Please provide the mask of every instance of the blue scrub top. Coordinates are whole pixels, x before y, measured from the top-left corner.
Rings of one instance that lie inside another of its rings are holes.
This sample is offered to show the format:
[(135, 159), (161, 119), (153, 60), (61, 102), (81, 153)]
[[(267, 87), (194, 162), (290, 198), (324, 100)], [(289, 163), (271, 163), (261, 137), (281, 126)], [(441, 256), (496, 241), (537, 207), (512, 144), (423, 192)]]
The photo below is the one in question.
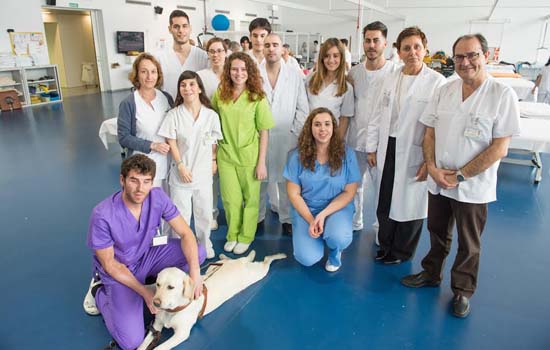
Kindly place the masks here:
[[(292, 150), (289, 154), (286, 166), (283, 173), (283, 177), (301, 187), (301, 194), (306, 204), (310, 210), (316, 212), (322, 210), (336, 197), (342, 192), (347, 184), (361, 181), (360, 173), (356, 158), (355, 151), (349, 147), (345, 148), (345, 158), (341, 169), (331, 176), (330, 169), (328, 162), (322, 165), (315, 161), (315, 169), (313, 172), (302, 165), (299, 158), (299, 154), (297, 149)], [(349, 204), (353, 205), (353, 201)]]

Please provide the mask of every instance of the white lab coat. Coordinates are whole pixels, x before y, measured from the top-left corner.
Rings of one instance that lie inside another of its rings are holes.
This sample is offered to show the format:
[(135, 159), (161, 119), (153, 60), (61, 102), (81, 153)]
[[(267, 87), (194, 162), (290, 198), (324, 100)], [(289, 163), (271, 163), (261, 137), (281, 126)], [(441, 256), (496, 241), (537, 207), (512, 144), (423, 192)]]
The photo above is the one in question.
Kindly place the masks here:
[(260, 65), (260, 71), (263, 81), (263, 86), (275, 123), (275, 127), (269, 130), (269, 144), (267, 155), (268, 178), (269, 182), (284, 182), (282, 175), (287, 159), (287, 153), (296, 146), (297, 137), (301, 131), (309, 112), (309, 107), (305, 87), (302, 79), (299, 74), (295, 69), (284, 64), (284, 60), (281, 60), (281, 68), (274, 90), (269, 82), (267, 74), (265, 62)]
[[(416, 181), (416, 172), (424, 161), (422, 150), (422, 144), (425, 128), (419, 121), (436, 88), (442, 86), (445, 82), (445, 78), (440, 74), (424, 66), (408, 90), (400, 109), (396, 138), (396, 147), (395, 174), (391, 207), (389, 215), (391, 219), (401, 222), (422, 219), (427, 216), (427, 202), (428, 194), (426, 181), (420, 182)], [(377, 110), (368, 131), (369, 149), (377, 149), (377, 165), (378, 173), (377, 180), (379, 189), (382, 176), (390, 131), (390, 123), (398, 81), (403, 68), (401, 67), (386, 79), (376, 106)], [(377, 146), (371, 144), (377, 141)]]
[(192, 213), (195, 224), (195, 232), (200, 242), (211, 249), (210, 233), (213, 205), (212, 183), (213, 179), (212, 170), (212, 160), (213, 156), (212, 145), (223, 138), (219, 118), (216, 112), (202, 105), (198, 119), (194, 120), (192, 115), (183, 104), (169, 111), (157, 134), (164, 137), (176, 140), (181, 159), (185, 167), (191, 171), (193, 181), (185, 184), (180, 177), (177, 165), (172, 162), (169, 180), (171, 196), (173, 201), (185, 220), (190, 223)]
[(311, 111), (319, 107), (323, 107), (327, 108), (331, 111), (338, 123), (341, 116), (353, 118), (354, 114), (354, 94), (353, 87), (350, 83), (346, 81), (347, 89), (345, 93), (340, 96), (336, 96), (338, 89), (336, 81), (334, 81), (323, 89), (319, 91), (317, 95), (312, 93), (309, 88), (309, 81), (313, 78), (313, 74), (309, 74), (304, 81), (309, 104), (309, 108)]
[(175, 100), (177, 96), (177, 91), (178, 89), (177, 84), (179, 77), (183, 71), (190, 70), (196, 72), (200, 70), (208, 68), (208, 57), (206, 52), (198, 47), (192, 46), (188, 56), (183, 64), (181, 64), (178, 57), (172, 47), (169, 47), (154, 54), (161, 66), (163, 74), (163, 90), (169, 93), (173, 98)]
[(218, 77), (211, 68), (207, 68), (209, 69), (204, 69), (197, 72), (197, 73), (200, 77), (203, 83), (205, 90), (205, 92), (208, 98), (211, 99), (218, 88), (220, 81)]

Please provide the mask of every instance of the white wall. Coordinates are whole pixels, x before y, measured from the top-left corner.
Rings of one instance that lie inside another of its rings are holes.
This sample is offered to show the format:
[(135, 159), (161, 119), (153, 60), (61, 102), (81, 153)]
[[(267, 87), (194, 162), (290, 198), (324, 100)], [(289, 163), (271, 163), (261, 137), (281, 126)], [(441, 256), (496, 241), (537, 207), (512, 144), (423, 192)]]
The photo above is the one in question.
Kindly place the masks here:
[(11, 46), (7, 29), (13, 29), (17, 32), (44, 32), (40, 8), (45, 1), (43, 0), (22, 0), (18, 1), (2, 1), (0, 9), (0, 53), (5, 52), (11, 52)]
[[(194, 37), (201, 32), (204, 25), (202, 1), (192, 0), (185, 1), (163, 0), (154, 1), (153, 6), (160, 6), (164, 8), (162, 16), (155, 14), (152, 6), (147, 6), (131, 4), (127, 4), (122, 0), (98, 0), (92, 1), (64, 0), (57, 1), (57, 6), (68, 6), (68, 2), (75, 2), (92, 9), (98, 9), (102, 11), (106, 42), (110, 81), (112, 90), (118, 90), (132, 87), (127, 78), (131, 67), (130, 61), (125, 55), (116, 53), (116, 31), (145, 31), (145, 50), (151, 52), (155, 52), (163, 40), (168, 47), (172, 42), (171, 36), (168, 31), (169, 15), (180, 4), (196, 7), (196, 10), (184, 10), (190, 17)], [(248, 20), (244, 13), (249, 12), (256, 13), (260, 16), (268, 16), (267, 5), (252, 3), (247, 0), (231, 0), (225, 1), (207, 0), (207, 16), (211, 19), (214, 9), (228, 10), (232, 12), (227, 16), (238, 24), (241, 20)], [(113, 63), (117, 63), (121, 66), (117, 68), (110, 68)], [(208, 27), (212, 30), (210, 23)]]
[[(159, 42), (164, 39), (169, 46), (172, 38), (167, 31), (169, 13), (179, 4), (196, 7), (197, 11), (187, 11), (190, 16), (195, 35), (199, 33), (203, 26), (202, 1), (196, 0), (177, 1), (173, 0), (157, 0), (152, 3), (165, 9), (163, 15), (155, 15), (152, 7), (139, 5), (126, 4), (124, 0), (57, 0), (59, 7), (68, 6), (69, 2), (78, 3), (81, 8), (98, 9), (102, 11), (107, 51), (107, 62), (112, 90), (116, 90), (130, 87), (127, 77), (130, 67), (124, 54), (116, 54), (116, 31), (144, 31), (146, 39), (146, 50), (155, 51)], [(456, 37), (470, 32), (470, 21), (487, 17), (492, 1), (482, 1), (482, 6), (472, 6), (465, 8), (427, 8), (415, 9), (409, 2), (401, 1), (402, 7), (394, 7), (393, 10), (407, 16), (406, 23), (385, 15), (365, 11), (363, 24), (380, 19), (390, 27), (388, 41), (392, 43), (404, 25), (418, 25), (427, 33), (430, 51), (443, 50), (449, 53)], [(494, 18), (510, 18), (511, 22), (505, 26), (504, 38), (501, 47), (501, 59), (513, 62), (535, 59), (542, 22), (542, 17), (550, 14), (550, 1), (542, 1), (539, 8), (509, 8), (497, 9)], [(331, 36), (346, 37), (353, 34), (353, 46), (360, 42), (354, 35), (356, 31), (356, 22), (353, 17), (357, 12), (336, 11), (335, 15), (324, 15), (281, 7), (276, 15), (280, 17), (283, 29), (314, 33), (319, 32), (326, 38)], [(44, 32), (40, 10), (45, 0), (4, 1), (0, 13), (0, 52), (9, 51), (9, 39), (5, 30), (10, 27), (18, 31), (35, 31)], [(250, 12), (265, 17), (270, 15), (267, 4), (243, 0), (207, 0), (208, 15), (210, 19), (214, 8), (232, 11), (228, 17), (236, 22), (236, 30), (247, 30), (247, 28), (239, 28), (240, 21), (251, 21), (243, 14)], [(309, 3), (301, 1), (309, 6), (325, 6), (327, 1), (317, 2), (313, 0)], [(121, 68), (111, 68), (112, 63), (119, 63)], [(347, 14), (352, 16), (342, 19), (341, 14)], [(396, 1), (389, 1), (396, 6)], [(444, 2), (436, 2), (445, 6)]]

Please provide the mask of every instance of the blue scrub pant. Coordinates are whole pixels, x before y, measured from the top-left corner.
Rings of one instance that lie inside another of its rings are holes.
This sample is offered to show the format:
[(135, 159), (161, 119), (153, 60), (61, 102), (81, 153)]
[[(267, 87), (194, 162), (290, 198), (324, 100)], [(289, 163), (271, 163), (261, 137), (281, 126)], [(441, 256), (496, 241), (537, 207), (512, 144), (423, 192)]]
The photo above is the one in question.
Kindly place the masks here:
[[(353, 236), (352, 223), (354, 211), (353, 201), (345, 207), (329, 216), (325, 219), (324, 230), (323, 234), (318, 238), (312, 238), (309, 234), (309, 225), (299, 213), (292, 207), (291, 212), (293, 231), (293, 247), (295, 259), (301, 264), (305, 266), (310, 266), (323, 259), (325, 242), (329, 249), (329, 263), (335, 266), (341, 266), (341, 252), (351, 244)], [(320, 210), (314, 211), (310, 208), (314, 217)]]
[[(104, 286), (98, 289), (95, 297), (97, 306), (102, 315), (109, 332), (122, 350), (132, 350), (138, 348), (145, 336), (145, 328), (143, 314), (144, 301), (142, 297), (133, 290), (110, 277), (103, 269), (97, 268)], [(167, 267), (177, 267), (187, 272), (189, 271), (189, 267), (181, 248), (180, 239), (170, 239), (168, 244), (150, 248), (137, 264), (129, 268), (139, 282), (143, 284), (148, 276), (156, 276), (161, 270)], [(205, 260), (206, 253), (204, 247), (199, 244), (198, 248), (200, 264)]]

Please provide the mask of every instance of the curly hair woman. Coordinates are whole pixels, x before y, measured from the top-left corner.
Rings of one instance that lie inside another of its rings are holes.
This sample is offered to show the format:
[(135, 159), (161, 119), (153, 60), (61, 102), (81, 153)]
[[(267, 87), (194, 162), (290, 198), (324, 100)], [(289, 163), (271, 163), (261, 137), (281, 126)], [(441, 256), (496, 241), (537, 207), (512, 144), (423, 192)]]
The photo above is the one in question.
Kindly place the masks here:
[(219, 87), (212, 99), (213, 108), (219, 113), (222, 128), (223, 138), (219, 145), (217, 153), (217, 159), (220, 182), (220, 190), (225, 211), (228, 228), (224, 250), (238, 254), (245, 253), (255, 236), (259, 210), (260, 189), (261, 181), (267, 178), (266, 157), (268, 142), (268, 130), (274, 126), (274, 121), (262, 87), (262, 81), (258, 68), (247, 53), (238, 52), (230, 55), (225, 64)]
[(292, 205), (293, 245), (295, 259), (303, 265), (311, 266), (323, 258), (325, 243), (329, 249), (329, 255), (324, 269), (330, 272), (337, 271), (341, 265), (341, 253), (352, 242), (352, 219), (354, 211), (353, 197), (361, 180), (355, 154), (351, 148), (344, 146), (344, 142), (335, 131), (336, 119), (330, 110), (322, 107), (312, 111), (308, 117), (300, 135), (298, 148), (290, 153), (283, 175), (287, 180), (287, 189), (289, 198)]

